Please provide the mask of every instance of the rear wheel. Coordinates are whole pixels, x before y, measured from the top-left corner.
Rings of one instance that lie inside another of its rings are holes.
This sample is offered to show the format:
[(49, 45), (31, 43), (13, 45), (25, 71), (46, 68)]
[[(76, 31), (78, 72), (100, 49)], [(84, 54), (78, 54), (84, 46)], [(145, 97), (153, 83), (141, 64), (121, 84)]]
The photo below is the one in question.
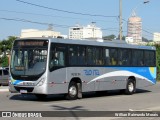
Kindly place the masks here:
[(128, 95), (132, 95), (136, 90), (136, 85), (134, 80), (130, 79), (129, 79), (127, 83), (125, 93)]
[(66, 98), (70, 100), (74, 100), (78, 98), (78, 87), (76, 82), (72, 81), (69, 85), (67, 96)]

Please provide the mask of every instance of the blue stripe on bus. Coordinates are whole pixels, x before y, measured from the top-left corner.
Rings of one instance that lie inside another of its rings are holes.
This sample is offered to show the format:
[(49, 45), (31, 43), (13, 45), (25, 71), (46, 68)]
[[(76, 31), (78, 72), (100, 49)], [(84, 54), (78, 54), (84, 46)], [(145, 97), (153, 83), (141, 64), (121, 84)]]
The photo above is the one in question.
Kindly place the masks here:
[(154, 84), (156, 81), (156, 74), (157, 72), (156, 67), (111, 67), (116, 69), (119, 70), (124, 70), (132, 72), (140, 75), (147, 78), (149, 80), (153, 82)]

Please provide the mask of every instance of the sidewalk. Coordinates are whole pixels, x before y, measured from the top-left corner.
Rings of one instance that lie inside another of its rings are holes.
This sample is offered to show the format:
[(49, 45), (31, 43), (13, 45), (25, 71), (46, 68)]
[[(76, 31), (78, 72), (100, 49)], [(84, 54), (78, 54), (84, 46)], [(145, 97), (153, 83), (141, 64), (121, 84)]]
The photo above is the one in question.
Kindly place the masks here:
[(0, 86), (0, 92), (8, 92), (9, 91), (8, 86)]

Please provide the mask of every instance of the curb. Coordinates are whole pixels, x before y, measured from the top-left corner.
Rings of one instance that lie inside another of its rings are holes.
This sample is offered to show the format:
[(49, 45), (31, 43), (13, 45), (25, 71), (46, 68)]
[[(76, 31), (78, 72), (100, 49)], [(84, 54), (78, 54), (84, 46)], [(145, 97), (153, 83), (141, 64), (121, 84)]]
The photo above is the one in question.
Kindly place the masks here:
[(9, 92), (9, 90), (7, 89), (0, 89), (0, 92)]
[(9, 92), (9, 91), (8, 87), (1, 87), (0, 85), (0, 92)]

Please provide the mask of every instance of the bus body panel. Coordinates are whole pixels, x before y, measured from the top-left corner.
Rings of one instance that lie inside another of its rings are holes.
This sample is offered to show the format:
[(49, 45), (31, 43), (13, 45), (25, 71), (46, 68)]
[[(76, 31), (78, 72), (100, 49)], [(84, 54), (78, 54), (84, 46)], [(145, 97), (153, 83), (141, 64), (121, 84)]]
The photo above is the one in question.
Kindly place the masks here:
[[(49, 92), (49, 94), (63, 93), (67, 93), (68, 87), (69, 84), (71, 80), (75, 78), (79, 78), (81, 80), (82, 84), (82, 92), (96, 91), (109, 90), (124, 89), (126, 88), (126, 84), (129, 77), (135, 77), (136, 81), (136, 88), (141, 88), (147, 86), (152, 85), (156, 83), (154, 74), (152, 73), (156, 71), (150, 71), (147, 69), (152, 69), (147, 67), (137, 68), (131, 68), (127, 67), (121, 68), (115, 67), (117, 68), (105, 67), (75, 67), (77, 68), (71, 67), (67, 67), (69, 68), (63, 68), (56, 70), (55, 69), (55, 74), (51, 74), (53, 75), (52, 77), (50, 73), (50, 78), (53, 78), (52, 81), (54, 84), (51, 89), (52, 92)], [(148, 78), (143, 77), (147, 75), (144, 74), (148, 74)], [(136, 71), (140, 70), (139, 71), (138, 73), (133, 72), (136, 70)], [(61, 71), (65, 71), (67, 70), (66, 74), (63, 73), (66, 73)], [(66, 82), (65, 80), (64, 82), (65, 79), (64, 79), (66, 75)], [(47, 80), (50, 82), (51, 82), (49, 79)], [(155, 67), (154, 70), (156, 69)], [(62, 73), (64, 74), (59, 74)]]
[[(142, 88), (151, 85), (156, 84), (155, 77), (156, 68), (143, 67), (141, 68), (133, 68), (125, 67), (121, 68), (117, 67), (116, 68), (108, 67), (78, 67), (74, 68), (70, 67), (68, 68), (64, 68), (58, 69), (53, 72), (48, 73), (48, 78), (44, 78), (46, 79), (43, 85), (41, 86), (37, 86), (35, 85), (33, 91), (29, 93), (42, 94), (52, 94), (67, 93), (68, 89), (68, 86), (70, 82), (73, 78), (79, 78), (82, 82), (82, 92), (97, 91), (108, 90), (125, 89), (126, 85), (126, 83), (129, 77), (135, 77), (136, 81), (136, 88)], [(34, 87), (32, 86), (26, 86), (22, 85), (28, 83), (25, 81), (18, 82), (12, 83), (18, 87)], [(13, 86), (12, 84), (10, 87), (10, 91), (14, 92), (16, 91)], [(144, 75), (145, 77), (147, 73), (148, 78), (144, 77)], [(42, 77), (47, 75), (43, 75), (40, 79), (42, 79)], [(135, 73), (134, 71), (140, 71)]]
[[(36, 80), (26, 80), (28, 81), (18, 79), (14, 79), (12, 75), (11, 80), (9, 83), (9, 88), (11, 92), (17, 92), (15, 91), (22, 92), (20, 91), (24, 92), (27, 91), (27, 93), (36, 94), (55, 94), (68, 93), (68, 91), (69, 83), (74, 79), (80, 79), (82, 84), (82, 92), (96, 91), (111, 90), (126, 89), (126, 85), (128, 80), (130, 77), (134, 77), (136, 81), (136, 88), (141, 88), (147, 86), (156, 84), (156, 67), (142, 66), (128, 66), (108, 65), (87, 65), (87, 64), (80, 66), (73, 65), (69, 65), (68, 61), (69, 57), (67, 56), (69, 53), (68, 48), (71, 44), (71, 46), (82, 45), (86, 48), (89, 46), (96, 47), (103, 47), (103, 53), (105, 49), (105, 48), (126, 49), (133, 50), (131, 49), (143, 50), (143, 51), (147, 50), (155, 52), (155, 47), (141, 46), (137, 46), (125, 44), (110, 42), (98, 42), (94, 41), (74, 40), (52, 39), (50, 39), (45, 38), (45, 40), (47, 39), (48, 41), (48, 51), (47, 58), (46, 69), (42, 76)], [(66, 59), (67, 57), (66, 63), (68, 63), (64, 66), (56, 67), (53, 70), (49, 68), (50, 64), (50, 51), (52, 42), (54, 44), (59, 44), (65, 47), (60, 49), (66, 52), (65, 57)], [(43, 38), (35, 38), (36, 40), (38, 39), (43, 40)], [(30, 38), (29, 40), (34, 40), (34, 38)], [(37, 67), (40, 66), (39, 64)], [(19, 39), (22, 40), (24, 39)]]
[(48, 79), (47, 83), (48, 87), (48, 92), (49, 94), (53, 94), (54, 92), (54, 94), (59, 93), (67, 93), (68, 89), (68, 82), (66, 76), (67, 78), (67, 73), (66, 69), (68, 68), (62, 68), (57, 70), (51, 71), (53, 72), (48, 71)]

